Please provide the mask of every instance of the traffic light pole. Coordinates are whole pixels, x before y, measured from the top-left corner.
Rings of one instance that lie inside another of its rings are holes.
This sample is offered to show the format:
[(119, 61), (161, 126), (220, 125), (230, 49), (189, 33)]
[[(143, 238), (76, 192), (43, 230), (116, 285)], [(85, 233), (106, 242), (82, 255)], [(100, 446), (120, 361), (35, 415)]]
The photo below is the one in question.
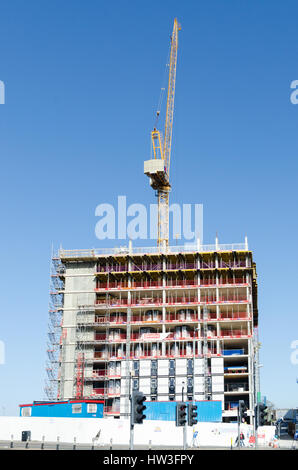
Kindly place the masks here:
[(131, 373), (130, 371), (129, 382), (129, 391), (130, 409), (130, 441), (129, 446), (130, 450), (133, 450), (134, 444), (134, 432), (133, 413), (133, 405), (131, 389)]
[(240, 404), (238, 401), (237, 417), (238, 433), (237, 446), (239, 449), (240, 445)]
[[(183, 427), (183, 450), (186, 450), (187, 444), (187, 421), (186, 421)], [(182, 386), (182, 401), (184, 404), (184, 386)]]
[(146, 415), (144, 415), (144, 411), (147, 407), (143, 405), (146, 400), (146, 396), (141, 391), (137, 390), (131, 390), (131, 373), (128, 379), (130, 379), (129, 390), (129, 398), (131, 406), (130, 419), (130, 445), (129, 447), (132, 451), (134, 447), (134, 424), (142, 424), (144, 419), (146, 419)]
[(183, 427), (183, 450), (186, 450), (187, 446), (187, 425), (186, 423)]

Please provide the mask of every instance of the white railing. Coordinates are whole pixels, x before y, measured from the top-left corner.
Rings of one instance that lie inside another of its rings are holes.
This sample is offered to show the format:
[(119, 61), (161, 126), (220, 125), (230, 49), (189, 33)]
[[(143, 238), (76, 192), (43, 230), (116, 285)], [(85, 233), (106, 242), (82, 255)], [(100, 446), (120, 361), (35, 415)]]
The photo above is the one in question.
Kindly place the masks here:
[(211, 244), (209, 245), (187, 244), (180, 246), (172, 246), (159, 248), (155, 246), (147, 247), (126, 247), (106, 248), (87, 249), (75, 250), (65, 250), (61, 248), (58, 253), (59, 258), (90, 258), (109, 255), (134, 254), (144, 255), (147, 254), (169, 254), (182, 253), (205, 252), (228, 251), (247, 251), (248, 249), (247, 243), (236, 243), (234, 244)]

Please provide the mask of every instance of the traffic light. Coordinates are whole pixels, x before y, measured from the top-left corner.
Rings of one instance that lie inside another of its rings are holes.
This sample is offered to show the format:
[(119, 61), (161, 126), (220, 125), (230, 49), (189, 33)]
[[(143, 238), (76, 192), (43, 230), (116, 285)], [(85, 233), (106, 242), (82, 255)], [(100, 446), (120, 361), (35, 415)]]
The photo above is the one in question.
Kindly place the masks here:
[(247, 406), (245, 404), (244, 400), (240, 400), (239, 403), (239, 414), (240, 422), (244, 420), (245, 421), (248, 416), (247, 410), (248, 410)]
[(184, 426), (186, 423), (186, 404), (182, 402), (180, 402), (176, 404), (176, 426)]
[(257, 405), (257, 409), (258, 425), (261, 426), (265, 425), (265, 424), (267, 421), (267, 415), (268, 409), (266, 405), (262, 403), (258, 403)]
[(195, 425), (198, 422), (196, 418), (197, 418), (197, 406), (192, 404), (188, 404), (188, 425), (191, 426)]
[(146, 401), (146, 397), (145, 396), (142, 392), (138, 391), (133, 391), (132, 394), (132, 424), (142, 424), (144, 419), (146, 419), (146, 415), (142, 414), (146, 408), (146, 406), (144, 406), (144, 401)]

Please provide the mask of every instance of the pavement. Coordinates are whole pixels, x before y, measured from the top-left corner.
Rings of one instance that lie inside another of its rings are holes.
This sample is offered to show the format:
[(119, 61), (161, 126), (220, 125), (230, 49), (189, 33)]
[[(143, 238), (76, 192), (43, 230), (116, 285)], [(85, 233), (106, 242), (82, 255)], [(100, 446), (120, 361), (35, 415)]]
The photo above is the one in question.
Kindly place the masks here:
[[(26, 442), (18, 441), (10, 442), (12, 441), (0, 441), (0, 450), (42, 450), (40, 449), (48, 450), (98, 450), (129, 450), (127, 445), (112, 445), (112, 449), (110, 445), (101, 446), (89, 444), (76, 444), (75, 447), (73, 443), (53, 442), (46, 442), (43, 444), (39, 441), (30, 441)], [(279, 447), (276, 449), (270, 446), (258, 446), (258, 450), (298, 450), (298, 442), (291, 439), (283, 439), (279, 441)], [(147, 451), (162, 450), (170, 450), (179, 451), (183, 450), (182, 447), (174, 446), (152, 446), (151, 448), (137, 445), (135, 445), (133, 450), (143, 450)], [(230, 450), (230, 447), (203, 446), (205, 447), (193, 448), (188, 448), (187, 451), (214, 450)], [(232, 451), (245, 450), (256, 450), (252, 447), (247, 447), (237, 448), (233, 447)]]

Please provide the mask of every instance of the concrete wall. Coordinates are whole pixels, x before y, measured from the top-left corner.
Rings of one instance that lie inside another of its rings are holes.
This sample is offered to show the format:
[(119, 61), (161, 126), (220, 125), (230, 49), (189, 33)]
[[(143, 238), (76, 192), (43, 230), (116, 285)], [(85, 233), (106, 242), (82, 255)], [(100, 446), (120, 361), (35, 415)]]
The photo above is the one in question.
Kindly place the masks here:
[[(63, 364), (62, 365), (61, 376), (63, 380), (60, 397), (62, 399), (74, 398), (74, 387), (75, 369), (76, 355), (75, 351), (76, 343), (76, 328), (78, 311), (80, 307), (88, 305), (90, 306), (94, 305), (95, 298), (94, 287), (94, 277), (93, 275), (95, 270), (94, 263), (70, 263), (66, 265), (65, 280), (64, 306), (63, 319), (63, 327), (66, 334), (65, 342), (63, 346), (62, 357)], [(93, 357), (93, 348), (87, 348), (86, 357)], [(87, 321), (90, 321), (92, 315), (88, 315)], [(88, 337), (88, 332), (83, 336)], [(93, 333), (91, 333), (89, 340)]]
[[(90, 418), (41, 418), (35, 417), (31, 418), (19, 417), (0, 417), (0, 440), (10, 440), (13, 433), (15, 440), (21, 440), (21, 432), (31, 430), (31, 439), (35, 441), (41, 441), (44, 435), (47, 442), (55, 442), (58, 435), (61, 442), (73, 442), (75, 436), (78, 443), (92, 444), (92, 439), (96, 437), (95, 444), (99, 446), (110, 443), (111, 437), (114, 444), (129, 444), (129, 422), (125, 420), (108, 418), (104, 419)], [(183, 440), (183, 428), (176, 428), (174, 422), (156, 421), (147, 421), (140, 425), (135, 425), (135, 444), (148, 446), (150, 439), (153, 445), (165, 445), (182, 446)], [(234, 443), (237, 436), (237, 425), (226, 423), (200, 423), (192, 428), (187, 427), (187, 439), (190, 447), (193, 441), (193, 433), (197, 431), (197, 436), (194, 441), (195, 446), (220, 446), (229, 448), (232, 442)], [(259, 445), (268, 444), (274, 433), (274, 427), (266, 426), (259, 430)], [(245, 436), (245, 444), (249, 445), (249, 438), (253, 428), (249, 425), (241, 425), (241, 429)]]

